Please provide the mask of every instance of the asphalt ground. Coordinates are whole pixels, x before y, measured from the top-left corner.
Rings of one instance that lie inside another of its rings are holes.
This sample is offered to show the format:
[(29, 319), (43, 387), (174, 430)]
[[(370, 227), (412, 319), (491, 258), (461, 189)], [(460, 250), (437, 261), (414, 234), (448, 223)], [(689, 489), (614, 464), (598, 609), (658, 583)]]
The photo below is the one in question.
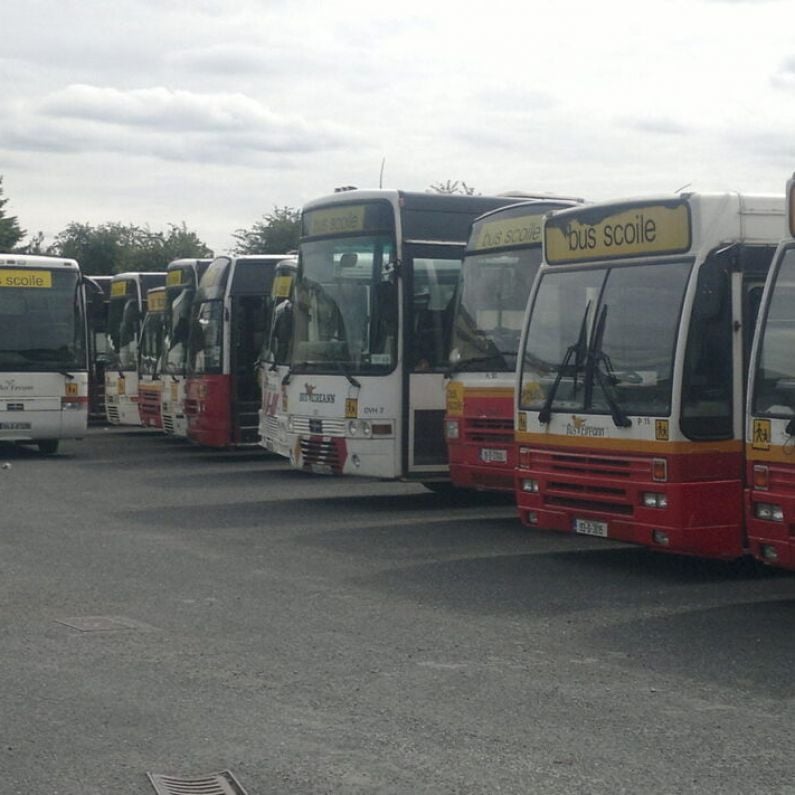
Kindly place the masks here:
[(304, 475), (265, 453), (208, 451), (143, 430), (93, 428), (84, 442), (66, 442), (57, 456), (0, 446), (0, 527), (0, 795), (117, 795), (153, 793), (146, 772), (191, 776), (229, 768), (249, 793), (795, 793), (795, 577), (655, 553), (606, 541), (529, 530), (520, 525), (511, 504), (483, 497), (442, 497), (414, 485)]

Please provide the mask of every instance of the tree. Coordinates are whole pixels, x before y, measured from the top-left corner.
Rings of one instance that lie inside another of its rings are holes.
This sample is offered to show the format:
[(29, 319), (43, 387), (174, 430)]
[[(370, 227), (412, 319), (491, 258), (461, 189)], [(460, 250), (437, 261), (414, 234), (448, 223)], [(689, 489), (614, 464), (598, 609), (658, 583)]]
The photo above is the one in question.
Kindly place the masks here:
[(280, 208), (275, 206), (273, 211), (254, 223), (251, 229), (238, 229), (233, 233), (233, 237), (236, 242), (234, 249), (234, 254), (278, 254), (291, 252), (297, 249), (300, 236), (300, 209), (285, 206)]
[(7, 204), (8, 199), (3, 198), (2, 179), (0, 175), (0, 252), (11, 252), (18, 243), (26, 234), (25, 230), (21, 229), (16, 216), (6, 216), (5, 212), (3, 208)]
[(151, 232), (149, 228), (110, 222), (94, 227), (89, 224), (72, 222), (57, 236), (49, 251), (64, 257), (74, 258), (79, 262), (83, 272), (94, 275), (112, 274), (127, 271), (164, 271), (171, 260), (178, 258), (206, 258), (212, 256), (212, 252), (195, 232), (188, 230), (184, 221), (181, 225), (170, 224), (167, 232)]
[(471, 196), (476, 194), (475, 188), (468, 186), (466, 182), (457, 180), (448, 180), (444, 182), (435, 183), (429, 186), (429, 191), (442, 194), (459, 194)]

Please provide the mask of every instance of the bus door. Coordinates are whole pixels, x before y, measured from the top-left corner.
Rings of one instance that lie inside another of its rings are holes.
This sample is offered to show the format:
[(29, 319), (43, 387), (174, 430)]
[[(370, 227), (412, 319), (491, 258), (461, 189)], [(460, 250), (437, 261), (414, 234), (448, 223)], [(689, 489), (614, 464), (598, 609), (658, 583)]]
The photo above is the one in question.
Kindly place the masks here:
[(454, 302), (460, 271), (463, 246), (412, 245), (405, 248), (411, 262), (405, 290), (404, 358), (407, 372), (403, 415), (404, 451), (404, 469), (409, 477), (447, 478), (449, 470), (446, 444), (444, 436), (445, 396), (445, 373), (448, 366)]
[(231, 335), (230, 356), (232, 430), (232, 441), (236, 444), (256, 444), (258, 440), (259, 424), (260, 393), (257, 369), (257, 362), (270, 318), (266, 317), (265, 306), (267, 295), (238, 295), (231, 298), (230, 311)]

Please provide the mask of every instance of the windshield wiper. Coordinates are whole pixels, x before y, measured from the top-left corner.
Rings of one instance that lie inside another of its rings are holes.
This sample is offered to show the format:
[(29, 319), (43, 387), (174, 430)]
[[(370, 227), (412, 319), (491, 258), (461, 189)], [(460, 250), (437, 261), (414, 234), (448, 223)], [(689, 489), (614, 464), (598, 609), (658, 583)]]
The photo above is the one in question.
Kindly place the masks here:
[(605, 303), (600, 313), (591, 347), (588, 356), (586, 375), (586, 405), (590, 405), (594, 378), (600, 386), (609, 407), (614, 424), (618, 427), (631, 427), (632, 423), (611, 393), (612, 387), (619, 383), (619, 379), (616, 375), (610, 359), (601, 349), (608, 307)]
[(586, 355), (587, 320), (591, 304), (588, 300), (582, 318), (578, 337), (576, 342), (568, 347), (561, 363), (558, 367), (556, 377), (551, 388), (539, 413), (539, 423), (548, 424), (552, 415), (551, 408), (560, 383), (572, 357), (576, 356), (574, 367), (574, 390), (576, 394), (577, 384), (577, 375), (583, 366), (583, 360)]

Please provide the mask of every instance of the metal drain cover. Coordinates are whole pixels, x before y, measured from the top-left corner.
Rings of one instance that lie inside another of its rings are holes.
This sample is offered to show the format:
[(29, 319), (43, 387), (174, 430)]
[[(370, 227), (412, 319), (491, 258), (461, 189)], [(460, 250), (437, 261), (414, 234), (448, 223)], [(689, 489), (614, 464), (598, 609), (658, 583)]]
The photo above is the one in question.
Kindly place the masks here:
[(204, 776), (188, 778), (149, 773), (147, 775), (157, 795), (248, 795), (230, 771), (225, 770), (220, 772)]

